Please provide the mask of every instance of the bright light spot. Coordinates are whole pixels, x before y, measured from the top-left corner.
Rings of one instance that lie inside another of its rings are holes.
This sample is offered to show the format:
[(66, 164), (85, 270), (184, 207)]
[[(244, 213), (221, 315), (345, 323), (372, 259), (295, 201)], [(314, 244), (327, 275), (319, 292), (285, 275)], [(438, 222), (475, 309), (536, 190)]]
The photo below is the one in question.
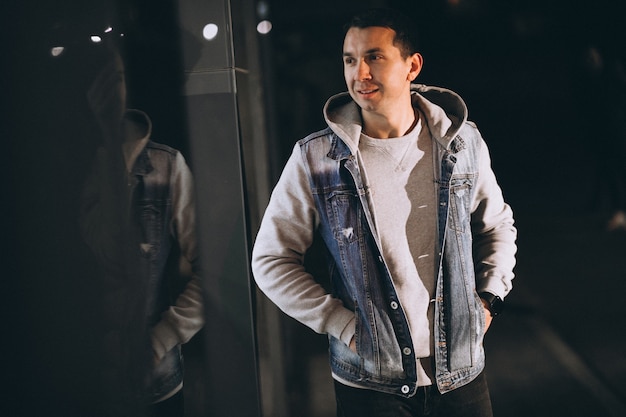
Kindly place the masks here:
[(204, 26), (203, 31), (203, 37), (207, 40), (212, 40), (217, 36), (218, 32), (218, 26), (215, 24), (211, 23)]
[(257, 26), (257, 31), (261, 34), (268, 34), (272, 29), (272, 24), (271, 22), (267, 20), (262, 20), (264, 21), (259, 22)]
[(93, 43), (99, 43), (103, 40), (102, 39), (100, 36), (96, 35), (92, 35), (90, 38)]
[(111, 26), (107, 27), (104, 31), (104, 33), (109, 33), (113, 31), (113, 28)]
[(64, 47), (60, 46), (56, 46), (58, 47), (53, 47), (51, 50), (51, 54), (53, 57), (57, 57), (61, 55), (64, 51)]

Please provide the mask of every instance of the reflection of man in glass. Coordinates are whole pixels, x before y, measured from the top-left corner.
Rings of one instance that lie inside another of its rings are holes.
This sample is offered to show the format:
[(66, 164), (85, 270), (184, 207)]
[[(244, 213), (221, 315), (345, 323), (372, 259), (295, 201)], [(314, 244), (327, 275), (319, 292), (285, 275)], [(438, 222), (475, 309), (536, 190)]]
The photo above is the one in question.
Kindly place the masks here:
[(123, 64), (117, 52), (106, 52), (110, 58), (89, 89), (87, 96), (102, 132), (104, 143), (97, 153), (92, 175), (87, 182), (82, 202), (81, 227), (85, 239), (106, 272), (103, 287), (104, 356), (103, 364), (106, 388), (112, 402), (127, 410), (149, 404), (152, 415), (183, 415), (182, 383), (183, 375), (181, 348), (203, 325), (200, 281), (197, 273), (193, 179), (182, 155), (176, 149), (150, 141), (151, 121), (144, 112), (126, 109), (126, 89)]

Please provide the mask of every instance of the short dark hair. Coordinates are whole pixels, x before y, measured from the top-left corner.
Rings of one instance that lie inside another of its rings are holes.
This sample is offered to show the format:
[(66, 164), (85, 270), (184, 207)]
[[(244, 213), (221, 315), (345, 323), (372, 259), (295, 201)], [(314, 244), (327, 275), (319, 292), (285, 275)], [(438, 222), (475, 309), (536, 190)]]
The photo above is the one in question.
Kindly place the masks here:
[(352, 28), (383, 27), (395, 30), (394, 43), (399, 49), (403, 58), (407, 58), (418, 51), (418, 38), (415, 26), (406, 15), (396, 10), (388, 8), (373, 8), (364, 11), (352, 17), (350, 21), (344, 26), (344, 35)]

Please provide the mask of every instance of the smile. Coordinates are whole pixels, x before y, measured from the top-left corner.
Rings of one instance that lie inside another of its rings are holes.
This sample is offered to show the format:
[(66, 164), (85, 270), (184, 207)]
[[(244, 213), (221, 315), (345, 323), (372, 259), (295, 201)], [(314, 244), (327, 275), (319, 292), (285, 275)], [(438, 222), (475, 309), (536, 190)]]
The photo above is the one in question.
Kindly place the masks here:
[(374, 93), (379, 90), (377, 89), (373, 88), (375, 89), (360, 90), (356, 90), (358, 94), (363, 95), (369, 95)]

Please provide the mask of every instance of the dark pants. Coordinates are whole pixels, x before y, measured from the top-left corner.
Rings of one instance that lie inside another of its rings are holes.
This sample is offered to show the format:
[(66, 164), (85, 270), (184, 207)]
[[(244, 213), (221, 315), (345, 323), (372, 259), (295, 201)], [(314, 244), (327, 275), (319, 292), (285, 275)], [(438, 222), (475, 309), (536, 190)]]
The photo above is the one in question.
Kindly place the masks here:
[(438, 417), (493, 417), (492, 408), (486, 378), (483, 371), (475, 380), (464, 386), (442, 395), (434, 386), (420, 387), (415, 395), (410, 398), (369, 390), (349, 387), (335, 381), (335, 391), (337, 403), (337, 417), (344, 417)]
[(184, 401), (183, 390), (181, 389), (180, 391), (170, 398), (161, 402), (153, 404), (149, 407), (148, 414), (149, 417), (184, 417)]

